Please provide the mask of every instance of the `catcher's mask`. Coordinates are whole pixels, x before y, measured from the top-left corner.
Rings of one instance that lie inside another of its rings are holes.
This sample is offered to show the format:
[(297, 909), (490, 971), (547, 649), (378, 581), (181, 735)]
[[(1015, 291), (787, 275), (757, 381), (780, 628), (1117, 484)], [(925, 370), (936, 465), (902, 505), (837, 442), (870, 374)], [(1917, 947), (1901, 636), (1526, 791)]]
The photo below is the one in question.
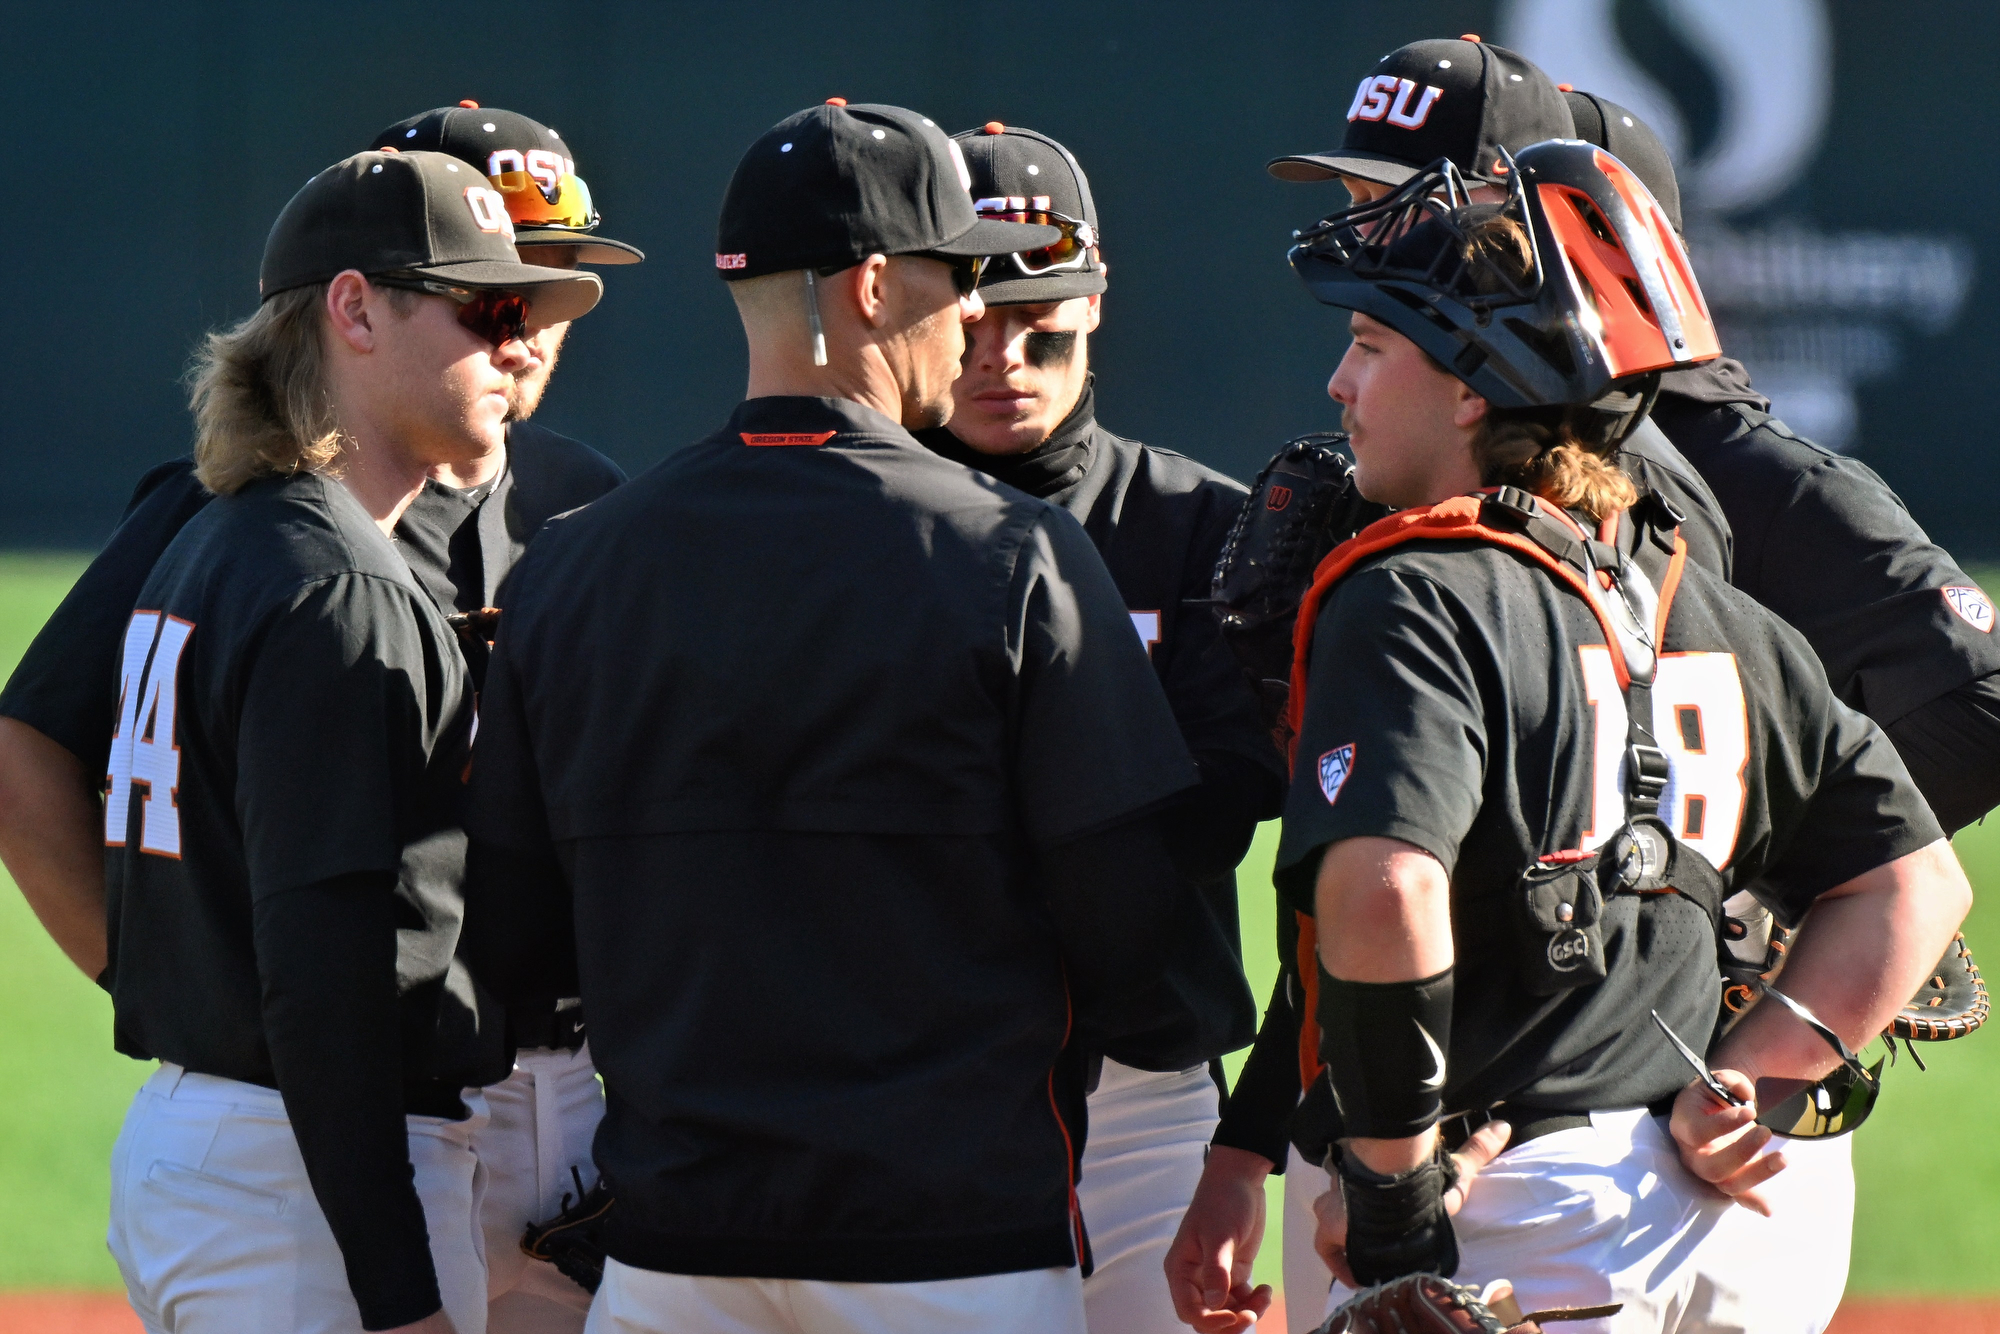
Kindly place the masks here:
[[(1498, 409), (1590, 404), (1636, 424), (1661, 371), (1718, 357), (1719, 341), (1686, 252), (1656, 200), (1636, 175), (1605, 151), (1578, 140), (1548, 140), (1509, 157), (1508, 198), (1498, 205), (1469, 205), (1465, 181), (1451, 160), (1442, 158), (1381, 199), (1333, 214), (1297, 234), (1288, 259), (1313, 296), (1324, 303), (1365, 313), (1407, 337)], [(1527, 247), (1519, 268), (1490, 254), (1498, 217), (1519, 223)]]

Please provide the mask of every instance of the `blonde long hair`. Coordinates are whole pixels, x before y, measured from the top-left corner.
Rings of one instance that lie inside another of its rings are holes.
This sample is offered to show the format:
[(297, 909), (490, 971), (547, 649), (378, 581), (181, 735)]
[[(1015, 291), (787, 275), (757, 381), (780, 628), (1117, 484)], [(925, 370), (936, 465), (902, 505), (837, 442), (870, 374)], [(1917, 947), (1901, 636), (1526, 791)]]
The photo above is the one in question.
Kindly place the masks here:
[(301, 471), (333, 472), (339, 456), (341, 435), (327, 388), (321, 310), (328, 287), (325, 283), (284, 291), (263, 302), (254, 313), (229, 328), (207, 332), (186, 377), (196, 429), (194, 451), (197, 478), (213, 493), (227, 496), (262, 476), (288, 476)]
[[(1512, 485), (1531, 492), (1565, 508), (1580, 510), (1596, 520), (1628, 508), (1638, 500), (1638, 490), (1616, 463), (1618, 429), (1626, 419), (1584, 404), (1518, 409), (1490, 409), (1471, 445), (1483, 486)], [(1469, 223), (1462, 256), (1471, 274), (1486, 269), (1503, 271), (1517, 282), (1526, 278), (1533, 265), (1528, 236), (1518, 221), (1497, 211)]]

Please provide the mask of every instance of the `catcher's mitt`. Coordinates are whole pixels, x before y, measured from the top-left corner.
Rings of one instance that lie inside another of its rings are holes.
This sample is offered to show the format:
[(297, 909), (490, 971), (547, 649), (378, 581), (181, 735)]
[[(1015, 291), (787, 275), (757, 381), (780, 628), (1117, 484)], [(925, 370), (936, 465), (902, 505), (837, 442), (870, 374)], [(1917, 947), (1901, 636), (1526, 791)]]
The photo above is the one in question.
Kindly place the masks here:
[(566, 1191), (561, 1212), (550, 1221), (528, 1224), (520, 1243), (522, 1251), (531, 1258), (554, 1264), (558, 1270), (588, 1292), (595, 1293), (601, 1283), (606, 1256), (601, 1237), (604, 1218), (615, 1201), (606, 1183), (601, 1179), (586, 1190), (574, 1165), (571, 1172), (579, 1190), (574, 1200)]
[(1335, 547), (1390, 511), (1363, 499), (1353, 485), (1354, 464), (1337, 447), (1348, 438), (1342, 433), (1313, 433), (1288, 442), (1259, 474), (1227, 537), (1213, 575), (1211, 603), (1220, 618), (1224, 638), (1257, 691), (1274, 731), (1284, 715), (1293, 656), (1292, 634), (1298, 608), (1320, 562)]
[(1982, 1026), (1990, 1012), (1990, 1000), (1985, 984), (1961, 933), (1953, 941), (1933, 974), (1891, 1022), (1891, 1034), (1907, 1040), (1940, 1041), (1964, 1037)]
[(1314, 1334), (1542, 1334), (1543, 1323), (1603, 1318), (1618, 1313), (1623, 1304), (1544, 1311), (1523, 1315), (1513, 1296), (1512, 1285), (1502, 1280), (1488, 1285), (1483, 1291), (1428, 1273), (1416, 1273), (1361, 1291), (1337, 1309)]

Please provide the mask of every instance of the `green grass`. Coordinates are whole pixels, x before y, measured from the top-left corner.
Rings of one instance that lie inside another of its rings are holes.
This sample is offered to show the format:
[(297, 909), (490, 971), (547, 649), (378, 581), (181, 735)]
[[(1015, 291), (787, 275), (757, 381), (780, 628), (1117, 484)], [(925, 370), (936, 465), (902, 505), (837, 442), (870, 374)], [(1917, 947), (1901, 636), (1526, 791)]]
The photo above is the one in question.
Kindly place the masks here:
[[(109, 1001), (62, 957), (9, 883), (0, 886), (0, 1066), (11, 1078), (0, 1107), (0, 1277), (0, 1289), (117, 1288), (118, 1276), (104, 1248), (109, 1153), (130, 1095), (150, 1069), (111, 1051)], [(1886, 1080), (1883, 1102), (1854, 1145), (1859, 1195), (1850, 1291), (1871, 1293), (1955, 1294), (2000, 1292), (2000, 1249), (1992, 1241), (2000, 1215), (2000, 1139), (1989, 1129), (2000, 1106), (2000, 1037), (1983, 1033), (1963, 1042), (1928, 1047), (1929, 1074), (1920, 1074), (1906, 1058)], [(73, 555), (0, 556), (0, 675), (7, 672), (85, 562)], [(1269, 883), (1276, 824), (1263, 828), (1239, 875), (1246, 956), (1260, 1006), (1275, 976), (1274, 902)], [(2000, 892), (2000, 817), (1962, 833), (1955, 844), (1977, 890)], [(1966, 926), (1976, 956), (2000, 966), (2000, 912), (1988, 907)], [(1258, 1266), (1258, 1281), (1279, 1282), (1280, 1212), (1273, 1179), (1271, 1225)], [(1227, 1061), (1233, 1078), (1242, 1054)]]

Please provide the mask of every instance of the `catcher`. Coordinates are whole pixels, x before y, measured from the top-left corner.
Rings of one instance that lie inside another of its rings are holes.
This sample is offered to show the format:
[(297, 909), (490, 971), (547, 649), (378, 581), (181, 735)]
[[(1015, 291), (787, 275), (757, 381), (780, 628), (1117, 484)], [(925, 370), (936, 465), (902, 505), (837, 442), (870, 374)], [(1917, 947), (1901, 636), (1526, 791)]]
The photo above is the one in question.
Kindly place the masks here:
[[(1421, 1272), (1515, 1283), (1527, 1308), (1621, 1307), (1620, 1326), (1674, 1329), (1728, 1198), (1752, 1208), (1784, 1157), (1763, 1152), (1785, 1100), (1836, 1066), (1834, 1047), (1781, 1006), (1758, 1006), (1716, 1049), (1717, 1074), (1690, 1083), (1686, 1062), (1648, 1016), (1701, 1043), (1718, 1013), (1717, 924), (1732, 888), (1761, 878), (1785, 920), (1812, 919), (1787, 964), (1786, 990), (1852, 1044), (1881, 1032), (1950, 938), (1971, 894), (1935, 822), (1879, 728), (1837, 702), (1799, 636), (1688, 560), (1673, 507), (1641, 495), (1608, 460), (1643, 411), (1659, 370), (1715, 356), (1715, 337), (1685, 255), (1649, 193), (1609, 154), (1552, 142), (1521, 153), (1504, 204), (1468, 206), (1455, 167), (1442, 160), (1383, 199), (1331, 216), (1301, 235), (1292, 263), (1318, 300), (1352, 310), (1354, 339), (1329, 388), (1345, 410), (1362, 495), (1405, 511), (1370, 527), (1323, 564), (1302, 609), (1289, 705), (1295, 764), (1278, 861), (1279, 892), (1309, 917), (1303, 1007), (1323, 1070), (1334, 1191), (1321, 1202), (1323, 1255), (1350, 1287)], [(1801, 1327), (1780, 1308), (1751, 1323), (1759, 1331)]]

